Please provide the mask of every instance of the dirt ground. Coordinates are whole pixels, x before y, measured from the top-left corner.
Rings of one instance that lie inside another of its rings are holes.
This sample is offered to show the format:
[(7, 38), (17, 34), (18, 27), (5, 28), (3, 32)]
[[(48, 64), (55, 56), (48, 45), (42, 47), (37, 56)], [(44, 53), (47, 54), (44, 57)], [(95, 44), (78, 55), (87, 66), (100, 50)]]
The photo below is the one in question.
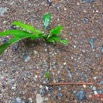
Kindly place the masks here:
[[(38, 43), (38, 41), (35, 43), (28, 41), (25, 43), (21, 41), (13, 45), (6, 50), (4, 54), (0, 55), (0, 103), (103, 103), (103, 0), (0, 0), (0, 7), (4, 7), (8, 8), (4, 15), (0, 15), (0, 31), (2, 31), (10, 28), (11, 23), (16, 20), (19, 20), (32, 25), (41, 30), (43, 30), (43, 26), (42, 17), (44, 13), (50, 12), (53, 18), (49, 28), (50, 29), (59, 25), (63, 25), (64, 29), (62, 34), (64, 38), (69, 38), (70, 42), (68, 46), (60, 45), (62, 44), (54, 45), (48, 44), (49, 48), (49, 54), (50, 58), (48, 60), (48, 53), (45, 42)], [(76, 85), (48, 86), (43, 86), (42, 83), (57, 83), (60, 82), (75, 82), (73, 83), (82, 82), (92, 82), (94, 85)], [(52, 75), (50, 80), (46, 79), (45, 74), (48, 71)], [(0, 44), (2, 44), (4, 38), (0, 38)], [(91, 96), (99, 94), (101, 97), (93, 97)], [(5, 38), (8, 40), (10, 37)]]

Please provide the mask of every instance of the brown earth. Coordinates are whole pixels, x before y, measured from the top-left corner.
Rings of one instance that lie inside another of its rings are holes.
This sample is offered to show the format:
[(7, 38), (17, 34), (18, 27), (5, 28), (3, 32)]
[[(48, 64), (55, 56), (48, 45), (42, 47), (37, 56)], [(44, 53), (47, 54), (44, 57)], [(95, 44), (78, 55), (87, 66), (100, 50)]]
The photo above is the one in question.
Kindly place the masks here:
[[(48, 57), (48, 53), (45, 42), (38, 43), (38, 40), (35, 44), (29, 41), (25, 44), (24, 42), (20, 42), (17, 50), (12, 49), (18, 45), (18, 43), (12, 46), (5, 51), (5, 53), (0, 56), (0, 103), (20, 103), (18, 102), (13, 102), (17, 97), (20, 99), (25, 100), (25, 102), (19, 102), (22, 103), (36, 103), (36, 95), (39, 94), (43, 87), (41, 83), (64, 82), (92, 82), (94, 85), (73, 85), (57, 86), (53, 86), (50, 93), (50, 90), (43, 92), (44, 103), (102, 103), (103, 97), (99, 98), (90, 98), (90, 95), (93, 94), (99, 90), (101, 90), (103, 95), (103, 36), (103, 0), (52, 0), (52, 4), (46, 1), (48, 0), (0, 0), (0, 7), (7, 7), (8, 11), (3, 15), (5, 16), (0, 16), (0, 31), (10, 28), (10, 24), (15, 20), (20, 20), (26, 23), (33, 25), (38, 29), (43, 30), (43, 26), (42, 17), (44, 13), (50, 12), (53, 16), (52, 21), (49, 27), (49, 29), (53, 28), (59, 24), (63, 25), (64, 28), (63, 33), (63, 38), (67, 38), (71, 41), (68, 46), (60, 45), (62, 44), (54, 45), (48, 44), (49, 48), (49, 54), (50, 58)], [(86, 100), (81, 101), (77, 99), (76, 94), (80, 90), (86, 91)], [(47, 71), (51, 73), (51, 78), (49, 81), (45, 77), (45, 72)], [(25, 56), (29, 57), (29, 61), (25, 62)], [(0, 43), (2, 43), (2, 38), (0, 38)], [(49, 62), (50, 60), (50, 66), (48, 70)], [(9, 39), (9, 37), (6, 38)]]

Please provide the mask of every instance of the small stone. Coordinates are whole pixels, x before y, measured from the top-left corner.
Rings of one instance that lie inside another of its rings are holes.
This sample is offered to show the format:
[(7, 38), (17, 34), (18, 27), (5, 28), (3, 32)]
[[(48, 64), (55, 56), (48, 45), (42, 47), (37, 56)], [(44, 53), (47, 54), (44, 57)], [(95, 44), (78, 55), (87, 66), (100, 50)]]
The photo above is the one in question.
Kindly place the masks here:
[(38, 52), (36, 51), (34, 51), (34, 54), (38, 54)]
[(95, 0), (83, 0), (84, 3), (91, 3), (95, 2)]
[(96, 38), (91, 38), (89, 41), (91, 48), (94, 49), (95, 47), (94, 42), (95, 44)]
[(56, 94), (58, 95), (58, 97), (62, 98), (63, 96), (63, 94), (61, 93)]
[(4, 13), (7, 12), (8, 8), (6, 7), (0, 7), (0, 16), (4, 16)]
[(48, 92), (49, 88), (47, 85), (45, 88)]
[(77, 65), (78, 64), (74, 63), (74, 67), (77, 67)]
[(24, 54), (23, 57), (24, 61), (27, 62), (31, 59), (29, 55), (28, 54)]
[(3, 24), (7, 23), (7, 21), (3, 21)]
[(35, 76), (36, 80), (38, 77), (36, 74)]
[(63, 65), (66, 65), (66, 62), (64, 62)]
[(43, 88), (42, 84), (41, 86), (40, 84), (40, 88)]
[(99, 83), (103, 85), (103, 81), (99, 81), (101, 82)]
[(99, 93), (96, 91), (94, 91), (94, 94), (97, 95)]
[(84, 88), (86, 88), (86, 85), (83, 85)]
[(0, 63), (4, 62), (2, 61), (4, 60), (0, 59)]
[(51, 87), (49, 87), (48, 92), (51, 93), (53, 92), (53, 88)]
[(19, 48), (20, 43), (19, 42), (17, 43), (14, 45), (13, 45), (12, 49), (13, 51), (17, 51)]
[(48, 101), (48, 98), (45, 98), (45, 101)]
[(64, 8), (65, 12), (67, 9), (68, 8)]
[(41, 96), (44, 96), (46, 92), (46, 89), (45, 88), (41, 88), (40, 91)]
[(43, 103), (44, 99), (45, 98), (40, 95), (40, 94), (36, 94), (36, 103)]
[(32, 98), (29, 98), (29, 99), (28, 103), (32, 103), (33, 102)]
[(80, 5), (79, 1), (78, 3), (77, 1), (77, 5)]
[(76, 96), (79, 101), (84, 100), (86, 100), (86, 91), (82, 90), (81, 90), (77, 92), (76, 95)]
[(61, 87), (58, 87), (58, 90), (61, 91), (62, 90)]
[(7, 38), (3, 38), (2, 41), (3, 44), (7, 43)]
[(14, 86), (12, 86), (11, 89), (14, 90), (17, 88)]
[(94, 86), (93, 85), (92, 90), (96, 90), (96, 87)]
[(103, 53), (103, 46), (102, 44), (101, 52)]
[(70, 71), (68, 69), (68, 77), (72, 78), (72, 75)]
[(76, 48), (76, 45), (74, 45), (74, 48)]
[(61, 4), (57, 4), (56, 7), (57, 10), (61, 10)]
[(8, 28), (11, 30), (15, 30), (16, 28), (16, 26), (14, 25), (12, 25)]
[(16, 103), (21, 103), (22, 101), (20, 97), (17, 97), (16, 99)]
[(103, 94), (103, 90), (101, 89), (99, 89), (97, 90), (98, 94)]
[(98, 79), (96, 78), (98, 77), (93, 77), (94, 80)]
[(69, 33), (71, 37), (73, 35), (75, 34), (72, 32)]
[(95, 54), (97, 55), (94, 57), (98, 58), (99, 56), (99, 54)]
[(83, 23), (88, 23), (89, 21), (90, 20), (86, 17), (83, 18)]
[(50, 7), (52, 4), (52, 0), (47, 0), (47, 2), (49, 5)]

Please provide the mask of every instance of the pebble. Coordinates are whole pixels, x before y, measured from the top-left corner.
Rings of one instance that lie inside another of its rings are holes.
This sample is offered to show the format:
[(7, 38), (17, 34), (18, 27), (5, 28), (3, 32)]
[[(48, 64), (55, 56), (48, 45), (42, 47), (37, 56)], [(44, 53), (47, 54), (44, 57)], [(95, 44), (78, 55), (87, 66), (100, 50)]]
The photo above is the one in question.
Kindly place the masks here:
[(12, 48), (15, 52), (16, 51), (19, 49), (19, 42), (15, 44)]
[(45, 88), (41, 88), (40, 91), (41, 96), (44, 96), (46, 92), (46, 89)]
[(7, 21), (3, 21), (3, 24), (7, 23)]
[(28, 54), (24, 54), (23, 57), (24, 61), (27, 62), (31, 59), (29, 55)]
[(83, 23), (88, 23), (89, 21), (90, 20), (86, 17), (83, 18)]
[(91, 3), (95, 2), (95, 0), (83, 0), (84, 3)]
[(92, 90), (96, 90), (96, 87), (94, 86), (93, 85)]
[(48, 92), (49, 88), (47, 85), (45, 88)]
[(21, 103), (22, 101), (20, 97), (17, 97), (16, 99), (16, 103)]
[(97, 95), (99, 93), (96, 91), (94, 91), (94, 94)]
[(61, 4), (57, 4), (56, 7), (57, 10), (61, 10)]
[(33, 103), (33, 102), (32, 98), (27, 99), (30, 100), (26, 102), (28, 103)]
[(53, 92), (53, 88), (51, 87), (49, 87), (48, 92), (51, 93)]
[(47, 2), (49, 5), (50, 7), (52, 4), (52, 0), (47, 0)]
[(45, 98), (45, 101), (48, 101), (48, 98)]
[(41, 86), (40, 84), (40, 88), (43, 88), (42, 84)]
[(103, 53), (103, 46), (102, 44), (101, 52)]
[(15, 30), (16, 28), (16, 26), (14, 25), (10, 25), (9, 30)]
[(12, 70), (13, 73), (17, 73), (16, 72), (15, 68), (14, 70)]
[(40, 94), (36, 94), (36, 103), (43, 103), (44, 99), (45, 98), (40, 95)]
[(99, 56), (99, 54), (95, 54), (97, 55), (94, 57), (98, 58)]
[(7, 43), (7, 38), (3, 38), (2, 41), (3, 44)]
[(81, 90), (77, 92), (76, 95), (76, 96), (79, 101), (84, 100), (86, 100), (86, 91), (82, 90)]
[(69, 33), (71, 37), (73, 35), (75, 34), (72, 32)]
[(86, 85), (83, 85), (84, 88), (86, 88)]
[(76, 48), (76, 45), (72, 46), (75, 48)]
[(34, 51), (35, 56), (37, 54), (39, 53), (36, 51)]
[(66, 62), (64, 62), (63, 65), (66, 65)]
[(35, 75), (35, 79), (39, 78), (37, 77), (39, 76)]
[(94, 49), (95, 47), (94, 42), (95, 44), (96, 38), (91, 38), (89, 41), (91, 48)]
[(58, 95), (58, 97), (62, 98), (63, 96), (63, 94), (61, 93), (56, 94)]
[(103, 85), (103, 81), (99, 81), (101, 82), (99, 83)]
[(60, 87), (58, 87), (58, 90), (61, 91), (63, 89)]
[(101, 89), (99, 89), (97, 90), (98, 94), (103, 94), (103, 90)]
[(8, 8), (6, 7), (0, 7), (0, 16), (4, 16), (4, 13), (7, 12)]
[(72, 78), (72, 75), (70, 71), (68, 69), (68, 77)]
[(3, 61), (4, 60), (0, 59), (0, 63), (3, 63)]
[(93, 77), (94, 80), (98, 79), (96, 78), (98, 77)]

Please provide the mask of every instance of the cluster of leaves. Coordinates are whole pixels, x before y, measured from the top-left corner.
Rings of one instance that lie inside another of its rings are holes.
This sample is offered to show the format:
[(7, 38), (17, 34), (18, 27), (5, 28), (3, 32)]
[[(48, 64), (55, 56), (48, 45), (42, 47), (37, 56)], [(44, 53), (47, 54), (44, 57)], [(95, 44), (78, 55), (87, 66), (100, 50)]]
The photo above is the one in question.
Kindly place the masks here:
[(51, 78), (51, 74), (48, 72), (46, 72), (45, 75), (46, 78), (49, 79)]
[[(1, 45), (0, 48), (0, 54), (1, 54), (11, 45), (23, 39), (30, 38), (33, 40), (38, 39), (43, 39), (47, 42), (58, 43), (60, 42), (66, 45), (70, 42), (69, 41), (65, 39), (62, 39), (61, 36), (61, 32), (63, 28), (61, 25), (58, 26), (49, 31), (49, 32), (50, 33), (46, 34), (43, 32), (35, 28), (35, 27), (28, 24), (26, 24), (20, 21), (15, 21), (11, 24), (18, 28), (19, 29), (14, 29), (8, 30), (1, 32), (0, 33), (0, 37), (4, 37), (10, 35), (14, 36), (6, 43)], [(51, 21), (52, 16), (51, 15), (50, 13), (46, 13), (48, 14), (44, 14), (43, 19), (44, 26), (44, 30), (46, 30)]]

